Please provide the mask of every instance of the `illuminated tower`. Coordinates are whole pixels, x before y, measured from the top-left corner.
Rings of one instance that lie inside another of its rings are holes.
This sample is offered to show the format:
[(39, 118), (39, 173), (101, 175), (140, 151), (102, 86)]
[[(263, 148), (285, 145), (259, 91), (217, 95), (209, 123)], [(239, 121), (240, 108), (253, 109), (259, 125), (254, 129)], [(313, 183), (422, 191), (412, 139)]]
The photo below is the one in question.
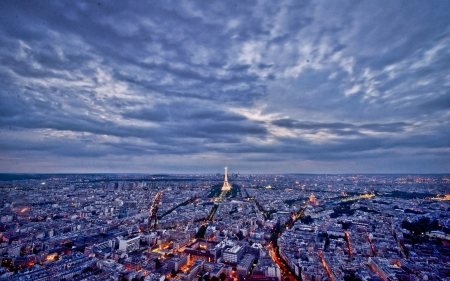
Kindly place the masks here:
[(229, 191), (231, 188), (230, 184), (228, 183), (227, 174), (227, 167), (223, 168), (225, 169), (224, 182), (222, 189), (222, 191)]

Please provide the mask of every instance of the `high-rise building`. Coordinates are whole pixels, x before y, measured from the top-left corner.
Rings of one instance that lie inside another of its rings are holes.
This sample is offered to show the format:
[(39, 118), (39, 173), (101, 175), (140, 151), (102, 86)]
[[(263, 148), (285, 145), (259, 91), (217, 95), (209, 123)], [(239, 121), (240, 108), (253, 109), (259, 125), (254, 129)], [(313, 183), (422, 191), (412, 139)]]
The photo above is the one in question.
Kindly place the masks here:
[(228, 182), (227, 171), (227, 167), (223, 168), (225, 169), (224, 172), (224, 185), (223, 183), (222, 191), (229, 191), (231, 189), (231, 185)]

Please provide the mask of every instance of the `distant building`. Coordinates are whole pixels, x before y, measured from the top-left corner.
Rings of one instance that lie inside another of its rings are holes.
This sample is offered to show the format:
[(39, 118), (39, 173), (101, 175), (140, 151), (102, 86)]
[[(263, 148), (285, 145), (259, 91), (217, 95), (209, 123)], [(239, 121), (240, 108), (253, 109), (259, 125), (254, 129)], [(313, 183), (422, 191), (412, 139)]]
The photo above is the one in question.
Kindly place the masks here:
[(122, 206), (122, 207), (119, 208), (119, 219), (135, 215), (139, 212), (138, 211), (137, 209), (131, 209)]
[(312, 192), (309, 198), (309, 204), (313, 206), (317, 206), (319, 205), (317, 200), (314, 194)]
[(399, 267), (395, 265), (391, 265), (388, 260), (389, 259), (383, 258), (369, 257), (368, 262), (368, 264), (372, 270), (376, 272), (380, 278), (384, 281), (395, 281), (400, 279), (397, 277), (404, 277), (404, 271)]

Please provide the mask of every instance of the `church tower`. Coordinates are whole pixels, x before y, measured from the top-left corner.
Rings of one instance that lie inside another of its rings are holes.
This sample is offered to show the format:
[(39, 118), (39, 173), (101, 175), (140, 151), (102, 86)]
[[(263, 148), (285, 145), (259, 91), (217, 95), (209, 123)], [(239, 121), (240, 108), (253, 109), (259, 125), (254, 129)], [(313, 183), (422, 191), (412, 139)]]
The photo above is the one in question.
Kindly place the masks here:
[(228, 183), (227, 172), (227, 167), (225, 167), (224, 174), (225, 172), (224, 179), (224, 183), (222, 189), (222, 191), (229, 191), (231, 188), (230, 184)]

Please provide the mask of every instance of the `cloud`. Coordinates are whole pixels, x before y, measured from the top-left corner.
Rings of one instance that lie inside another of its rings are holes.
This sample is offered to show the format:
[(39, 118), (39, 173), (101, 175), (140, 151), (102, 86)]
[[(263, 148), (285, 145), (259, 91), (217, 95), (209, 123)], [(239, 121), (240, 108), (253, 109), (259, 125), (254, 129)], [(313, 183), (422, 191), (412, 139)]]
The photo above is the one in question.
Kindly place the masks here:
[(389, 123), (383, 124), (372, 123), (359, 125), (344, 123), (337, 122), (333, 123), (324, 123), (305, 121), (302, 122), (300, 121), (289, 119), (279, 119), (272, 121), (272, 124), (281, 127), (289, 128), (293, 129), (312, 130), (330, 129), (331, 130), (341, 130), (343, 133), (346, 130), (359, 130), (363, 129), (368, 130), (375, 132), (379, 132), (392, 133), (404, 131), (406, 127), (411, 125), (404, 122)]
[(424, 109), (433, 111), (446, 110), (450, 109), (450, 93), (449, 93), (442, 95), (432, 100), (430, 100), (422, 104), (421, 107), (422, 108)]
[(208, 119), (213, 120), (218, 122), (225, 121), (242, 121), (247, 120), (247, 118), (241, 115), (229, 112), (221, 111), (204, 110), (200, 109), (199, 111), (191, 113), (187, 118), (190, 119)]
[(140, 109), (126, 112), (121, 115), (125, 117), (126, 118), (131, 118), (143, 120), (148, 121), (152, 121), (159, 122), (166, 121), (168, 117), (167, 117), (169, 113), (165, 110), (163, 110), (159, 108), (151, 109), (146, 109), (142, 108)]
[[(320, 173), (321, 164), (331, 172), (349, 171), (357, 168), (368, 172), (397, 171), (449, 171), (444, 159), (448, 155), (450, 62), (450, 4), (444, 1), (425, 3), (420, 1), (371, 3), (358, 2), (323, 3), (311, 1), (296, 2), (285, 0), (274, 4), (268, 1), (224, 2), (182, 1), (175, 5), (167, 0), (142, 3), (127, 1), (98, 3), (89, 1), (36, 3), (17, 1), (1, 3), (0, 37), (0, 157), (16, 159), (13, 165), (0, 164), (0, 171), (59, 171), (56, 162), (65, 162), (65, 169), (81, 169), (84, 157), (93, 171), (122, 171), (124, 159), (139, 171), (168, 168), (171, 173), (190, 169), (173, 163), (175, 156), (182, 157), (194, 172), (202, 172), (231, 160), (241, 169), (254, 172), (271, 172), (273, 162), (279, 171), (296, 172), (297, 167)], [(414, 164), (417, 154), (424, 163)], [(146, 155), (154, 159), (150, 165)]]

